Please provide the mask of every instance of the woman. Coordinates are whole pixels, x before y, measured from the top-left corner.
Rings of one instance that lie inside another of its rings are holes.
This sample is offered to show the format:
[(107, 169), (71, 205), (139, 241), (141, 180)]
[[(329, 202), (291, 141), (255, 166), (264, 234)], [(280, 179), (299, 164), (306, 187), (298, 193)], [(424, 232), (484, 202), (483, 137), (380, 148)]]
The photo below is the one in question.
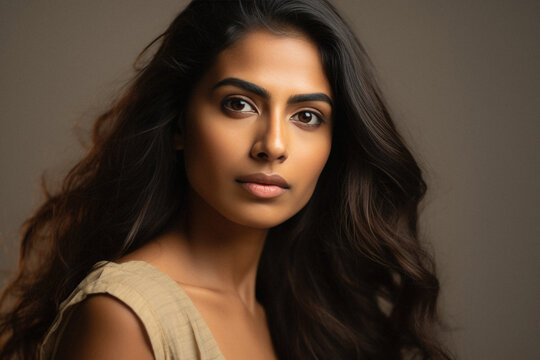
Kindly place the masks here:
[(432, 264), (417, 239), (417, 207), (426, 189), (418, 166), (397, 133), (374, 80), (366, 53), (333, 7), (324, 0), (254, 0), (212, 1), (194, 0), (159, 38), (159, 48), (118, 101), (96, 121), (91, 151), (69, 172), (59, 193), (50, 196), (26, 224), (18, 275), (3, 291), (0, 329), (3, 340), (0, 358), (41, 358), (218, 359), (346, 359), (448, 358), (436, 338), (438, 283)]

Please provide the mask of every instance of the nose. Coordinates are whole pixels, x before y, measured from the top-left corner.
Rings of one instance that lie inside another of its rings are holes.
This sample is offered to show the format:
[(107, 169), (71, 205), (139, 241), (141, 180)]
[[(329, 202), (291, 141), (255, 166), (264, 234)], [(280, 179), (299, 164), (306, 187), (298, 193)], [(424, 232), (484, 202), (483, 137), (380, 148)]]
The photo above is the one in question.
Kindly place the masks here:
[(287, 126), (278, 114), (274, 115), (269, 115), (267, 118), (263, 119), (264, 125), (256, 138), (251, 150), (251, 157), (257, 160), (283, 162), (288, 158), (287, 145)]

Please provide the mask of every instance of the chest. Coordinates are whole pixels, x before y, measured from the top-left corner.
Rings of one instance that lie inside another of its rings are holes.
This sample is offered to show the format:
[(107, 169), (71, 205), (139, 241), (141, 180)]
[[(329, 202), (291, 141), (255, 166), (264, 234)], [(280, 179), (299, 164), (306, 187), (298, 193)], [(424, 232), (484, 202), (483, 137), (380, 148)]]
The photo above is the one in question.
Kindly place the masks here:
[(262, 307), (258, 306), (255, 312), (250, 312), (242, 305), (233, 301), (229, 301), (193, 294), (189, 294), (193, 303), (203, 318), (218, 345), (221, 352), (227, 360), (250, 360), (254, 359), (269, 360), (275, 360), (276, 358), (266, 320), (266, 316)]

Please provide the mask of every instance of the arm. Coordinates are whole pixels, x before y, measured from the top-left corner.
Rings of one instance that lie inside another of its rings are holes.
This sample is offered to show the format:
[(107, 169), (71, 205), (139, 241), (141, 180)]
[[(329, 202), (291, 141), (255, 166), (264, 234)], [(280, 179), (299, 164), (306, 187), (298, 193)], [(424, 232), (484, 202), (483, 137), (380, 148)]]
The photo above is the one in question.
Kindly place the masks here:
[(107, 360), (111, 359), (150, 360), (154, 359), (151, 345), (144, 326), (134, 312), (120, 301), (110, 296), (103, 294), (89, 297), (75, 309), (65, 329), (57, 350), (57, 359), (61, 360), (74, 359), (85, 360), (98, 359)]

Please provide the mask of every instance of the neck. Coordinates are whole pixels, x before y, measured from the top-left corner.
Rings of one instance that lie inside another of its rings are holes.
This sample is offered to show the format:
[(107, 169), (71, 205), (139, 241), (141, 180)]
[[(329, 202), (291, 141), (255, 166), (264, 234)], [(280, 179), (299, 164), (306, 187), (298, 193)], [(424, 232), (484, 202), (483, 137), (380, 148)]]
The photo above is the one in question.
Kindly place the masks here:
[(234, 223), (223, 216), (192, 191), (190, 195), (188, 211), (184, 225), (175, 237), (181, 241), (176, 242), (181, 248), (182, 262), (189, 267), (188, 276), (178, 280), (187, 285), (194, 285), (238, 296), (250, 309), (256, 305), (255, 294), (255, 284), (258, 265), (268, 230), (251, 228)]

